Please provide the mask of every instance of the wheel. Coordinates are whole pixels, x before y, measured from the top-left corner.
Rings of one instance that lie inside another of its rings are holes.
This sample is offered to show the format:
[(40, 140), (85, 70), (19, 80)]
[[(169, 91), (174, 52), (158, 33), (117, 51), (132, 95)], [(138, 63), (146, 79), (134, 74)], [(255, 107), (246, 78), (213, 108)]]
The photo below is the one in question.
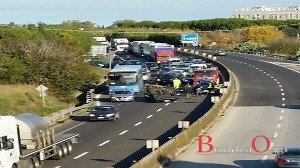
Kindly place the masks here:
[(56, 149), (56, 153), (53, 157), (52, 155), (52, 159), (57, 160), (59, 160), (64, 157), (62, 148), (59, 146), (57, 146)]
[(31, 160), (34, 166), (34, 168), (38, 168), (41, 164), (41, 162), (39, 158), (37, 157), (32, 157)]
[(67, 150), (67, 155), (70, 155), (73, 149), (73, 145), (71, 141), (67, 141), (69, 142), (66, 142)]
[(68, 151), (67, 147), (65, 143), (64, 143), (60, 145), (63, 152), (63, 157), (67, 155)]

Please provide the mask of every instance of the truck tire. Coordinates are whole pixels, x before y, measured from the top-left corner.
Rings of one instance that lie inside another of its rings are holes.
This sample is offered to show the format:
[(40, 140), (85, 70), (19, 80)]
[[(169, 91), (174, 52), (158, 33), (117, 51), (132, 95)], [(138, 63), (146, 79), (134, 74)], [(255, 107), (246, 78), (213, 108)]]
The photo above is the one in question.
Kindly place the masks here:
[(34, 168), (38, 168), (41, 164), (41, 162), (39, 158), (37, 157), (32, 157), (31, 160), (34, 166)]
[(53, 156), (52, 155), (52, 159), (57, 160), (59, 160), (64, 157), (62, 148), (59, 146), (57, 146), (56, 149), (57, 154)]
[(63, 157), (65, 157), (67, 155), (68, 151), (67, 147), (65, 143), (64, 143), (60, 145), (63, 152)]
[(70, 155), (73, 149), (73, 145), (71, 141), (67, 141), (69, 142), (66, 142), (67, 150), (67, 155)]

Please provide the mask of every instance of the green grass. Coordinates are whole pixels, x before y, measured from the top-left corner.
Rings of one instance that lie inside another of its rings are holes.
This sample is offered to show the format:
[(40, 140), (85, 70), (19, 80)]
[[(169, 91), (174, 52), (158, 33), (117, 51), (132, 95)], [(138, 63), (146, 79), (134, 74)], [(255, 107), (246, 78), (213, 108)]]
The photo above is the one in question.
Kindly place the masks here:
[(46, 107), (43, 107), (43, 103), (42, 99), (39, 95), (39, 93), (35, 88), (38, 86), (28, 85), (0, 85), (0, 115), (16, 115), (22, 113), (29, 112), (37, 114), (43, 116), (49, 115), (51, 113), (57, 112), (63, 109), (65, 109), (74, 106), (74, 104), (68, 104), (60, 101), (60, 100), (53, 96), (52, 97), (49, 91), (45, 92), (48, 94), (45, 97), (45, 101)]

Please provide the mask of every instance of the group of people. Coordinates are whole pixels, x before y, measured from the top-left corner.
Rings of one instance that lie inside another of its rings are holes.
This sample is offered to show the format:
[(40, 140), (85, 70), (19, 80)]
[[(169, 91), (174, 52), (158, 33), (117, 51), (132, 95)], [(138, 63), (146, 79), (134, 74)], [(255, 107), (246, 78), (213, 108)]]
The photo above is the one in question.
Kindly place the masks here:
[[(193, 92), (193, 86), (189, 83), (187, 83), (184, 87), (184, 91), (187, 99), (190, 99)], [(180, 79), (176, 78), (173, 80), (173, 88), (176, 89), (180, 88), (181, 84), (182, 84)]]

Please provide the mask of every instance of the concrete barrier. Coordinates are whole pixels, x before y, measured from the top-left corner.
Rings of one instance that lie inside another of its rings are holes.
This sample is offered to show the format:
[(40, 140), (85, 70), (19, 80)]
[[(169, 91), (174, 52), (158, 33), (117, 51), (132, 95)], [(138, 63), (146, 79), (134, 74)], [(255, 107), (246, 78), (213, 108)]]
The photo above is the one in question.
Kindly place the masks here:
[[(224, 76), (225, 80), (229, 83), (226, 92), (222, 96), (209, 111), (195, 122), (187, 129), (186, 129), (161, 146), (153, 152), (131, 166), (131, 168), (156, 168), (165, 167), (183, 151), (192, 143), (197, 140), (197, 136), (205, 133), (215, 122), (222, 114), (228, 106), (233, 100), (233, 95), (235, 90), (236, 82), (233, 75), (228, 71), (226, 67), (221, 64), (217, 62), (213, 62), (219, 66), (219, 69), (224, 70)], [(180, 54), (185, 54), (184, 52)]]

